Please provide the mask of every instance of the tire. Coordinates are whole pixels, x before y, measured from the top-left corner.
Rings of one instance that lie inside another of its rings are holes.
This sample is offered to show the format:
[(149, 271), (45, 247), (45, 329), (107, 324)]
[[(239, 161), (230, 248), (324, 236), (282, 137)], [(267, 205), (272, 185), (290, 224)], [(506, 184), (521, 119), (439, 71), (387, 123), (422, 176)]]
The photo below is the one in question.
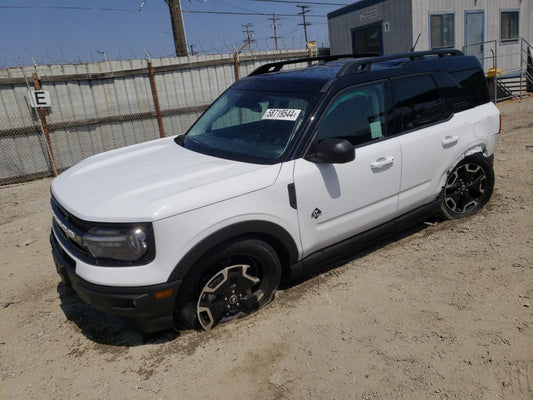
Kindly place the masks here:
[(274, 249), (267, 243), (256, 239), (246, 239), (237, 241), (231, 241), (217, 247), (211, 251), (192, 269), (183, 282), (176, 304), (176, 317), (186, 328), (210, 330), (220, 323), (243, 317), (259, 309), (272, 301), (275, 293), (279, 286), (281, 275), (281, 268), (278, 256)]
[(448, 176), (441, 193), (440, 213), (447, 219), (458, 219), (468, 217), (474, 215), (484, 207), (489, 200), (492, 194), (494, 186), (494, 173), (493, 168), (489, 160), (479, 152), (463, 159), (452, 171)]

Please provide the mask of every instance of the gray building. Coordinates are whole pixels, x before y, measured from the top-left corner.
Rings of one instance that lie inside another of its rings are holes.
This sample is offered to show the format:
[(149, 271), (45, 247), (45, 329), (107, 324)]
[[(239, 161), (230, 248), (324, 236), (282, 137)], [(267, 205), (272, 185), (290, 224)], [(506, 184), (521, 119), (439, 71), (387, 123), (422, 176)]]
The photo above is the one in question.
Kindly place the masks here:
[(328, 14), (328, 23), (331, 54), (375, 52), (383, 55), (409, 51), (416, 44), (415, 50), (457, 48), (478, 58), (486, 71), (496, 66), (502, 70), (502, 75), (512, 75), (525, 68), (521, 63), (526, 58), (529, 43), (533, 44), (533, 0), (361, 0)]

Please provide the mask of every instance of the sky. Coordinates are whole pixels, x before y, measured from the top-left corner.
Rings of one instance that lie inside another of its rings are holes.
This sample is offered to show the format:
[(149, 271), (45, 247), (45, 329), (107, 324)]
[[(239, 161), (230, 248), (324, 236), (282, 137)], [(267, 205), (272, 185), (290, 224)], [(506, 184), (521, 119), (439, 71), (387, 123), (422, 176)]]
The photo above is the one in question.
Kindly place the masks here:
[[(109, 60), (146, 58), (146, 50), (152, 58), (174, 56), (174, 47), (168, 7), (165, 0), (0, 0), (0, 68), (16, 67), (35, 63), (39, 65), (95, 62)], [(307, 1), (283, 0), (181, 0), (187, 41), (189, 48), (200, 54), (232, 53), (243, 44), (245, 24), (253, 24), (250, 29), (256, 42), (252, 44), (252, 51), (275, 50), (273, 22), (268, 19), (272, 13), (280, 14), (278, 24), (278, 44), (281, 49), (305, 48), (304, 31), (298, 5), (308, 5), (307, 22), (308, 39), (316, 41), (318, 46), (329, 46), (326, 14), (356, 0), (319, 0)], [(237, 15), (232, 13), (255, 14), (270, 14), (266, 15)]]

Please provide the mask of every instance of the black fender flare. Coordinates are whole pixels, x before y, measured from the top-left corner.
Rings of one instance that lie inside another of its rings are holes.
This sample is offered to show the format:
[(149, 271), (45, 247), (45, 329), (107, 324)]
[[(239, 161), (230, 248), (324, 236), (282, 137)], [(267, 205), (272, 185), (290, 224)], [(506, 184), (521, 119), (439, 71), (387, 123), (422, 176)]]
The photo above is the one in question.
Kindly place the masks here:
[[(183, 279), (202, 256), (215, 247), (226, 241), (240, 237), (254, 237), (263, 238), (277, 250), (281, 262), (287, 264), (282, 267), (288, 267), (297, 262), (299, 255), (298, 248), (294, 239), (284, 228), (272, 222), (260, 220), (249, 220), (229, 225), (212, 234), (205, 238), (188, 251), (185, 255), (178, 263), (168, 278), (168, 282)], [(279, 254), (281, 252), (285, 254)]]

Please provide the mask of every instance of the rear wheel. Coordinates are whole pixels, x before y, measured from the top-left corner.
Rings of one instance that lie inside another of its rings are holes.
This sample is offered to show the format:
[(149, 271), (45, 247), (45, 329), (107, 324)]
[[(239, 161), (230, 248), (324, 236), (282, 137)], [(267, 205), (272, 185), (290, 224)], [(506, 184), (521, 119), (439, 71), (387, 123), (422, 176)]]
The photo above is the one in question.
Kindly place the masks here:
[(470, 216), (482, 209), (489, 200), (492, 194), (494, 185), (494, 173), (493, 168), (489, 160), (480, 153), (476, 153), (464, 159), (452, 170), (447, 179), (441, 195), (441, 212), (443, 216), (449, 219), (456, 219)]
[(221, 323), (246, 316), (272, 301), (280, 282), (281, 270), (279, 259), (275, 251), (268, 243), (255, 239), (247, 239), (228, 243), (218, 247), (209, 253), (193, 270), (184, 282), (184, 287), (193, 290), (185, 290), (178, 300), (177, 307), (178, 318), (188, 327), (209, 330)]

